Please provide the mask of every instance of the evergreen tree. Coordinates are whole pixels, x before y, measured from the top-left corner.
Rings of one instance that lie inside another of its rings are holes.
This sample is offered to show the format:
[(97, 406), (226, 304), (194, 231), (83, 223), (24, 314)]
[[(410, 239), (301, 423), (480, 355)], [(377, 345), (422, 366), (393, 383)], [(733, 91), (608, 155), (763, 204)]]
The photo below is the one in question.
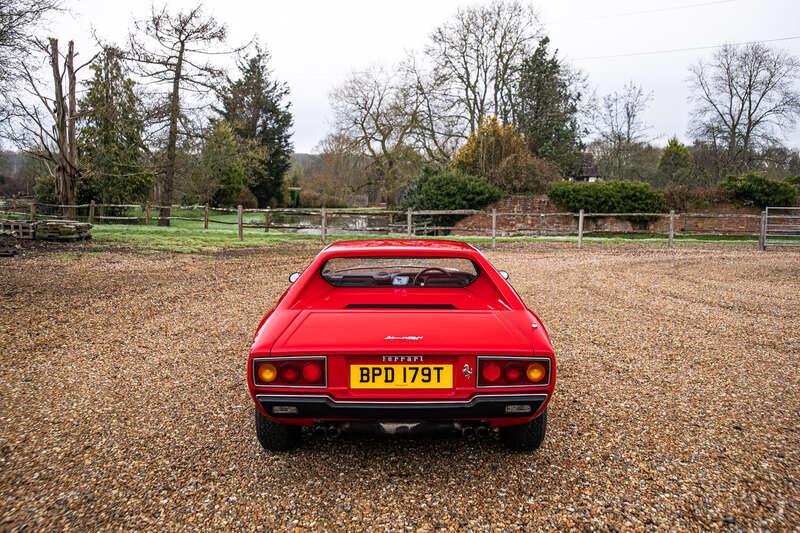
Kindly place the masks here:
[(565, 173), (571, 172), (576, 164), (580, 145), (578, 127), (578, 104), (582, 95), (571, 85), (574, 74), (557, 58), (555, 53), (551, 56), (548, 51), (549, 38), (544, 37), (532, 55), (522, 63), (516, 105), (516, 116), (519, 128), (524, 134), (530, 150), (534, 155), (553, 162)]
[(660, 185), (693, 185), (692, 180), (693, 174), (693, 159), (687, 147), (681, 143), (675, 136), (669, 139), (667, 146), (663, 149), (659, 158), (657, 168), (659, 176)]
[(218, 206), (232, 206), (236, 204), (244, 187), (244, 167), (238, 152), (238, 148), (235, 136), (231, 127), (226, 121), (220, 121), (214, 124), (210, 135), (206, 140), (203, 146), (200, 158), (199, 183), (206, 184), (206, 192), (200, 195), (209, 198), (212, 204)]
[(246, 172), (251, 189), (258, 201), (259, 207), (264, 207), (281, 201), (284, 176), (291, 166), (292, 145), (291, 138), (292, 117), (287, 100), (289, 92), (287, 85), (274, 79), (269, 64), (270, 54), (258, 46), (254, 55), (242, 58), (239, 62), (239, 80), (230, 80), (221, 92), (222, 109), (218, 112), (232, 127), (235, 134), (241, 141), (243, 151), (249, 152), (244, 158), (246, 162)]
[(78, 199), (81, 203), (94, 200), (106, 203), (125, 203), (144, 200), (153, 185), (153, 176), (144, 165), (145, 146), (143, 140), (144, 123), (139, 99), (134, 90), (134, 82), (129, 76), (122, 59), (121, 50), (107, 46), (90, 67), (95, 72), (86, 85), (86, 93), (79, 103), (80, 117), (79, 144), (80, 158), (86, 170), (79, 184)]

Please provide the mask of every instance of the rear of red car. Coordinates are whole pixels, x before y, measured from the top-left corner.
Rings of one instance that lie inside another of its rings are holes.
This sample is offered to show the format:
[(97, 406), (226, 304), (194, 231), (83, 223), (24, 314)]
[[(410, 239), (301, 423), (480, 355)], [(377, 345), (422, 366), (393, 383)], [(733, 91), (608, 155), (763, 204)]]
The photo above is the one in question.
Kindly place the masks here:
[(257, 407), (256, 424), (261, 442), (269, 449), (282, 449), (298, 444), (301, 426), (346, 427), (351, 424), (398, 422), (413, 424), (432, 422), (453, 424), (465, 430), (502, 428), (502, 435), (531, 436), (530, 427), (542, 434), (515, 446), (512, 438), (503, 438), (512, 448), (527, 449), (538, 447), (544, 434), (545, 410), (554, 388), (556, 367), (552, 347), (543, 326), (500, 275), (477, 250), (461, 243), (437, 241), (363, 241), (330, 246), (320, 254), (262, 323), (252, 345), (248, 369), (248, 383)]

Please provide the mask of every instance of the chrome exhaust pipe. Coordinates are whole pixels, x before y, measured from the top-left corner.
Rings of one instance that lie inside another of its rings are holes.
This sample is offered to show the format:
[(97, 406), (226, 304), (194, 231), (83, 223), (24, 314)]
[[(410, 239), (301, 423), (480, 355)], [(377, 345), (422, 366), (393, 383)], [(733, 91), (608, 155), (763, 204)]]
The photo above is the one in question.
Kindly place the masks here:
[(475, 431), (477, 438), (483, 439), (487, 439), (490, 435), (490, 431), (488, 427), (486, 426), (479, 426)]
[(476, 440), (476, 434), (475, 429), (471, 426), (466, 426), (462, 428), (462, 434), (465, 439), (469, 442), (472, 442)]
[(339, 426), (331, 425), (325, 429), (325, 435), (328, 440), (335, 440), (339, 438), (341, 434), (341, 429)]

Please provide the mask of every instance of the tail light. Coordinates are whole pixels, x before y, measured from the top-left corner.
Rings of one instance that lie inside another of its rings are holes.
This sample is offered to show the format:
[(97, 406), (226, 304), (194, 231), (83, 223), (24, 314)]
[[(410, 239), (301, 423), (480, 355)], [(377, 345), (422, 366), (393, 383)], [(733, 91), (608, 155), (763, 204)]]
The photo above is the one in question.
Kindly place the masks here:
[(324, 357), (289, 357), (277, 358), (262, 358), (253, 360), (253, 380), (255, 385), (261, 387), (326, 387), (326, 361)]
[(513, 358), (489, 357), (478, 357), (478, 387), (507, 387), (530, 386), (544, 386), (549, 384), (550, 378), (550, 360), (546, 358), (517, 357)]

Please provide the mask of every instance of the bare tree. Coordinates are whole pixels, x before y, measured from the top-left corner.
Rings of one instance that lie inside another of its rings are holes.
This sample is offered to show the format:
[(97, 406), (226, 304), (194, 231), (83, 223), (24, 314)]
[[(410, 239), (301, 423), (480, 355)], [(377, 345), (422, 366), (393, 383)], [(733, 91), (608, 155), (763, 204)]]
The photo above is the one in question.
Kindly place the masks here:
[(192, 135), (191, 113), (201, 107), (203, 98), (215, 91), (215, 82), (222, 79), (223, 72), (205, 59), (210, 55), (234, 53), (242, 49), (220, 51), (213, 47), (225, 42), (227, 33), (225, 26), (203, 13), (201, 7), (197, 6), (187, 12), (168, 13), (165, 8), (153, 10), (149, 18), (135, 23), (135, 32), (130, 36), (128, 57), (137, 65), (140, 75), (148, 79), (151, 85), (161, 89), (164, 102), (161, 115), (156, 115), (157, 121), (156, 132), (167, 130), (164, 162), (157, 175), (157, 192), (161, 209), (159, 225), (168, 225), (175, 178), (178, 137), (184, 135)]
[(65, 218), (74, 219), (77, 187), (81, 176), (81, 167), (79, 163), (76, 122), (78, 117), (76, 94), (76, 73), (91, 62), (94, 58), (76, 67), (74, 45), (70, 40), (65, 56), (60, 53), (58, 39), (50, 38), (48, 42), (38, 45), (48, 58), (52, 77), (53, 96), (49, 96), (43, 88), (45, 84), (40, 81), (26, 63), (20, 63), (27, 93), (33, 97), (33, 103), (21, 97), (16, 98), (15, 115), (10, 135), (19, 147), (44, 161), (50, 173), (54, 177), (59, 203), (64, 204), (63, 213)]
[(371, 159), (375, 173), (382, 186), (382, 197), (388, 202), (408, 175), (408, 164), (418, 159), (410, 144), (411, 137), (415, 124), (418, 105), (413, 87), (402, 77), (378, 68), (372, 68), (352, 75), (331, 93), (331, 103), (334, 113), (334, 126), (338, 137), (348, 142), (352, 152), (366, 155)]
[(398, 67), (410, 84), (415, 94), (413, 110), (415, 114), (414, 126), (411, 137), (411, 142), (415, 148), (425, 155), (429, 162), (445, 167), (449, 164), (456, 152), (467, 136), (467, 128), (461, 112), (455, 107), (449, 95), (450, 81), (445, 73), (421, 68), (416, 57), (411, 56)]
[(41, 48), (33, 36), (34, 30), (43, 18), (49, 13), (59, 9), (60, 0), (3, 0), (0, 4), (0, 96), (0, 122), (7, 120), (10, 116), (14, 101), (13, 95), (17, 88), (17, 83), (20, 79), (21, 64), (27, 64), (32, 52)]
[(648, 141), (647, 132), (651, 127), (644, 121), (642, 115), (652, 100), (652, 92), (648, 92), (633, 82), (628, 82), (621, 91), (616, 91), (603, 97), (595, 113), (594, 126), (599, 142), (594, 145), (607, 174), (625, 180), (633, 152)]
[(435, 75), (432, 79), (436, 82), (431, 90), (443, 96), (448, 103), (448, 107), (459, 114), (468, 133), (476, 131), (483, 117), (495, 115), (505, 123), (514, 123), (514, 97), (519, 77), (519, 71), (524, 58), (528, 56), (541, 32), (541, 26), (534, 11), (518, 1), (506, 2), (495, 0), (490, 4), (459, 9), (453, 19), (436, 29), (431, 36), (431, 42), (425, 49), (425, 54)]
[(751, 43), (743, 45), (725, 45), (716, 52), (710, 62), (700, 62), (690, 69), (690, 84), (693, 94), (691, 98), (695, 105), (692, 120), (691, 131), (701, 141), (709, 144), (718, 155), (717, 178), (731, 172), (740, 172), (751, 168), (760, 161), (759, 150), (780, 143), (780, 136), (795, 126), (800, 115), (800, 93), (797, 83), (800, 78), (800, 60), (782, 50), (771, 48), (761, 43)]

